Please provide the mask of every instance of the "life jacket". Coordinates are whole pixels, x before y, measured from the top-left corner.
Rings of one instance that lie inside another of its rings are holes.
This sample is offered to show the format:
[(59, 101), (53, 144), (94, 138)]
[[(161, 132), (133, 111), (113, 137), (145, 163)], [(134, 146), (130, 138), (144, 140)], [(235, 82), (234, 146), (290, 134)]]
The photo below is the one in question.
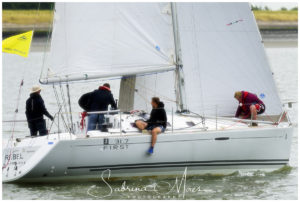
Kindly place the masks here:
[(247, 91), (243, 91), (242, 102), (241, 101), (242, 105), (242, 109), (245, 113), (247, 110), (247, 106), (245, 104), (245, 100), (249, 93)]

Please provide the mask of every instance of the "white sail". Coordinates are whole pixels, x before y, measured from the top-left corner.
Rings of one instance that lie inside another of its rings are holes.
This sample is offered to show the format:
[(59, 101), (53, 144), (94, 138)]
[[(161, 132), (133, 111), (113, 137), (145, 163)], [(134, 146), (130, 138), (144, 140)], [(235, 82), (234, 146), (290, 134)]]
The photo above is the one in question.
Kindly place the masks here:
[(165, 104), (165, 108), (167, 112), (172, 113), (172, 109), (174, 113), (177, 109), (176, 104), (176, 100), (175, 87), (174, 89), (175, 83), (175, 73), (176, 72), (172, 71), (167, 72), (138, 77), (136, 78), (134, 100), (134, 109), (144, 110), (150, 112), (152, 108), (150, 103), (152, 97), (159, 97), (161, 101)]
[(55, 10), (55, 18), (51, 44), (51, 50), (49, 55), (46, 60), (46, 65), (41, 81), (45, 83), (91, 79), (162, 71), (174, 69), (174, 44), (172, 26), (172, 20), (169, 3), (56, 3)]
[(187, 105), (189, 110), (195, 112), (207, 115), (215, 115), (217, 105), (217, 114), (220, 116), (233, 115), (238, 103), (233, 97), (235, 91), (243, 90), (252, 92), (257, 94), (266, 105), (266, 115), (281, 113), (281, 105), (274, 82), (272, 73), (268, 64), (260, 34), (250, 7), (248, 3), (178, 3), (177, 6), (178, 23), (180, 36), (182, 57), (185, 81)]

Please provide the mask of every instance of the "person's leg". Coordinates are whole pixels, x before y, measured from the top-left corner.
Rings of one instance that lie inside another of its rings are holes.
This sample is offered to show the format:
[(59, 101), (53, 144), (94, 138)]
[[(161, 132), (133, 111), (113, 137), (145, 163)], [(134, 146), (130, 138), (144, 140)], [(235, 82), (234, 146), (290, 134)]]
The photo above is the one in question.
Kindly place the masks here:
[(151, 132), (152, 138), (151, 146), (154, 147), (155, 144), (157, 140), (157, 135), (161, 132), (161, 128), (159, 127), (154, 128)]
[(30, 128), (30, 132), (31, 136), (37, 136), (38, 131), (36, 129)]
[(145, 128), (149, 125), (147, 123), (141, 120), (137, 120), (136, 122), (135, 120), (135, 123), (138, 129), (142, 130), (147, 129)]
[(257, 110), (255, 106), (256, 105), (251, 105), (250, 108), (251, 116), (252, 120), (256, 120), (257, 118)]
[(87, 131), (94, 130), (96, 129), (97, 122), (98, 116), (97, 114), (89, 114), (88, 117), (88, 126)]
[(154, 149), (154, 145), (155, 145), (157, 140), (157, 136), (160, 132), (161, 134), (161, 128), (159, 127), (155, 127), (151, 132), (152, 137), (151, 142), (151, 146), (149, 150), (148, 149), (148, 153), (152, 154)]
[(104, 122), (104, 117), (105, 119), (104, 114), (98, 114), (98, 121), (97, 119), (98, 126), (98, 130), (102, 131), (100, 130), (102, 130), (102, 125)]
[(37, 136), (37, 132), (38, 132), (34, 123), (28, 123), (28, 128), (29, 126), (31, 136)]
[[(257, 118), (257, 110), (255, 105), (251, 105), (250, 108), (251, 119), (254, 120), (258, 119)], [(259, 125), (255, 122), (253, 122), (252, 121), (251, 126), (257, 126)]]
[(37, 122), (37, 128), (39, 132), (39, 135), (42, 136), (49, 134), (48, 133), (46, 126), (46, 123), (44, 119), (40, 120)]

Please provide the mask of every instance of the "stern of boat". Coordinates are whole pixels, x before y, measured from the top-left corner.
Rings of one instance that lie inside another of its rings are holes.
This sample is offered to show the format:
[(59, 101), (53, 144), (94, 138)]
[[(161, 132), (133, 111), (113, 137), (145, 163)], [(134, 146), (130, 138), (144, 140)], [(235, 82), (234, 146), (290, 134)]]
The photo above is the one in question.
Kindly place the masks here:
[(2, 166), (2, 182), (10, 182), (17, 181), (27, 174), (52, 150), (61, 139), (68, 139), (77, 138), (73, 135), (67, 134), (50, 134), (52, 135), (34, 137), (18, 138), (10, 142), (8, 146), (3, 149), (2, 156), (3, 165)]

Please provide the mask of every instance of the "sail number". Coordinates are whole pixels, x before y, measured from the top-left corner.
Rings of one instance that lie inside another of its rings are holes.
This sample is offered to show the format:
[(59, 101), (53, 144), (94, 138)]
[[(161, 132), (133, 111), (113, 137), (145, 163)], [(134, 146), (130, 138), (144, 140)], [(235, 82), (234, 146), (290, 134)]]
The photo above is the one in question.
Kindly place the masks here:
[(129, 139), (127, 138), (111, 138), (113, 139), (108, 138), (104, 138), (103, 141), (103, 146), (99, 149), (102, 151), (113, 150), (117, 151), (118, 150), (126, 150), (128, 149), (128, 145)]

